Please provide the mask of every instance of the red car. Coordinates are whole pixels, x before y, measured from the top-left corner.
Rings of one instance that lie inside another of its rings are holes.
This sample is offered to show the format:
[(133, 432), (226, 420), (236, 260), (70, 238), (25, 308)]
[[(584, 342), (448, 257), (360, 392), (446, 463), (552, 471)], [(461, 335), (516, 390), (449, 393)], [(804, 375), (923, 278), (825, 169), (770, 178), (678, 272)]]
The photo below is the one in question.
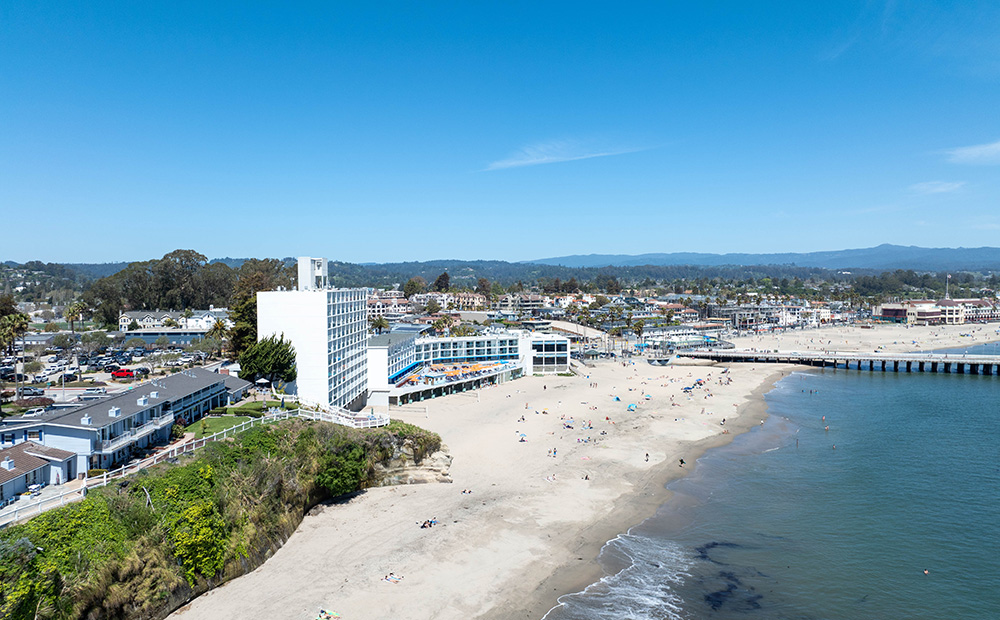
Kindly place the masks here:
[(116, 370), (111, 373), (112, 377), (119, 379), (126, 378), (134, 378), (134, 374), (132, 370), (128, 369), (121, 368)]

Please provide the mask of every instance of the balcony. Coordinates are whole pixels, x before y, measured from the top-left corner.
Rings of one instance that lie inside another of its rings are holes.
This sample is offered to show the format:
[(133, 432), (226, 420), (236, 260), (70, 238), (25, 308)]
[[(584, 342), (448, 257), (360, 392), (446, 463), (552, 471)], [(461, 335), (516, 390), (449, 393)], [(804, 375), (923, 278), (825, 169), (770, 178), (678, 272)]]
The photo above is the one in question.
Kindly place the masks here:
[(101, 442), (101, 448), (96, 452), (105, 453), (110, 453), (137, 441), (142, 438), (162, 428), (172, 425), (175, 417), (172, 411), (168, 411), (163, 414), (138, 427), (133, 428), (114, 438), (107, 440)]

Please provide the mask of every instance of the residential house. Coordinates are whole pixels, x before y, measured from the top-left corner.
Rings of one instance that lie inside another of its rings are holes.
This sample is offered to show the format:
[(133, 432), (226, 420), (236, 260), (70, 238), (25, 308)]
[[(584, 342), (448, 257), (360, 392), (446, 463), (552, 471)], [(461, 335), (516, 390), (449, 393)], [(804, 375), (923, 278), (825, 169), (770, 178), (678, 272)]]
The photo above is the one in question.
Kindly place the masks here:
[(73, 477), (72, 469), (74, 453), (49, 447), (26, 441), (0, 450), (0, 506), (12, 498), (27, 491), (34, 485), (62, 484)]

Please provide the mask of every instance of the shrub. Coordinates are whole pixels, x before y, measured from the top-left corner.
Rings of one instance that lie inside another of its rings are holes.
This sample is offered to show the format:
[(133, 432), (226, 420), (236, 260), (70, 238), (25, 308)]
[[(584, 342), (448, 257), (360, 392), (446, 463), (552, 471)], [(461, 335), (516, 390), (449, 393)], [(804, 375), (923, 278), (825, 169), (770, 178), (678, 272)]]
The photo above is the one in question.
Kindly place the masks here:
[(15, 401), (15, 405), (19, 407), (25, 408), (48, 407), (54, 403), (53, 399), (45, 397), (34, 397), (30, 398), (22, 398)]
[(346, 443), (337, 446), (323, 457), (321, 469), (316, 478), (317, 483), (333, 496), (341, 495), (355, 491), (360, 488), (366, 465), (365, 452), (361, 446), (353, 443)]
[(97, 477), (101, 476), (109, 471), (105, 469), (101, 469), (89, 469), (87, 473), (87, 477)]
[(205, 499), (194, 503), (187, 507), (172, 525), (172, 539), (175, 555), (184, 567), (186, 580), (193, 585), (197, 576), (211, 577), (221, 571), (224, 564), (226, 544), (228, 538), (225, 522), (213, 503)]
[(178, 423), (176, 423), (171, 427), (171, 431), (170, 435), (171, 439), (181, 439), (184, 435), (184, 426)]

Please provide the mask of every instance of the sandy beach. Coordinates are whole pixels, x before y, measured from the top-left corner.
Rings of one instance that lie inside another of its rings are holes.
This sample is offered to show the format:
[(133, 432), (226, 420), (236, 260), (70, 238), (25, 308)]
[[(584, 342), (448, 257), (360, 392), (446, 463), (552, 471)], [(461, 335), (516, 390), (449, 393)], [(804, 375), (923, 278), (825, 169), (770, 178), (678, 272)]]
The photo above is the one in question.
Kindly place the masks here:
[[(761, 422), (766, 412), (762, 395), (794, 365), (682, 365), (659, 367), (638, 359), (633, 362), (600, 362), (581, 369), (580, 376), (529, 377), (476, 392), (446, 397), (392, 411), (393, 417), (439, 432), (453, 457), (450, 483), (373, 488), (345, 502), (317, 506), (282, 549), (258, 569), (206, 594), (169, 617), (183, 620), (314, 618), (320, 609), (338, 612), (343, 618), (394, 619), (541, 618), (562, 594), (577, 591), (602, 576), (595, 558), (605, 542), (652, 514), (668, 497), (663, 485), (688, 471), (702, 452)], [(736, 346), (788, 350), (864, 350), (909, 351), (980, 344), (998, 339), (994, 325), (917, 328), (878, 326), (873, 329), (842, 327), (737, 339)], [(434, 527), (421, 528), (425, 520), (436, 520)]]

